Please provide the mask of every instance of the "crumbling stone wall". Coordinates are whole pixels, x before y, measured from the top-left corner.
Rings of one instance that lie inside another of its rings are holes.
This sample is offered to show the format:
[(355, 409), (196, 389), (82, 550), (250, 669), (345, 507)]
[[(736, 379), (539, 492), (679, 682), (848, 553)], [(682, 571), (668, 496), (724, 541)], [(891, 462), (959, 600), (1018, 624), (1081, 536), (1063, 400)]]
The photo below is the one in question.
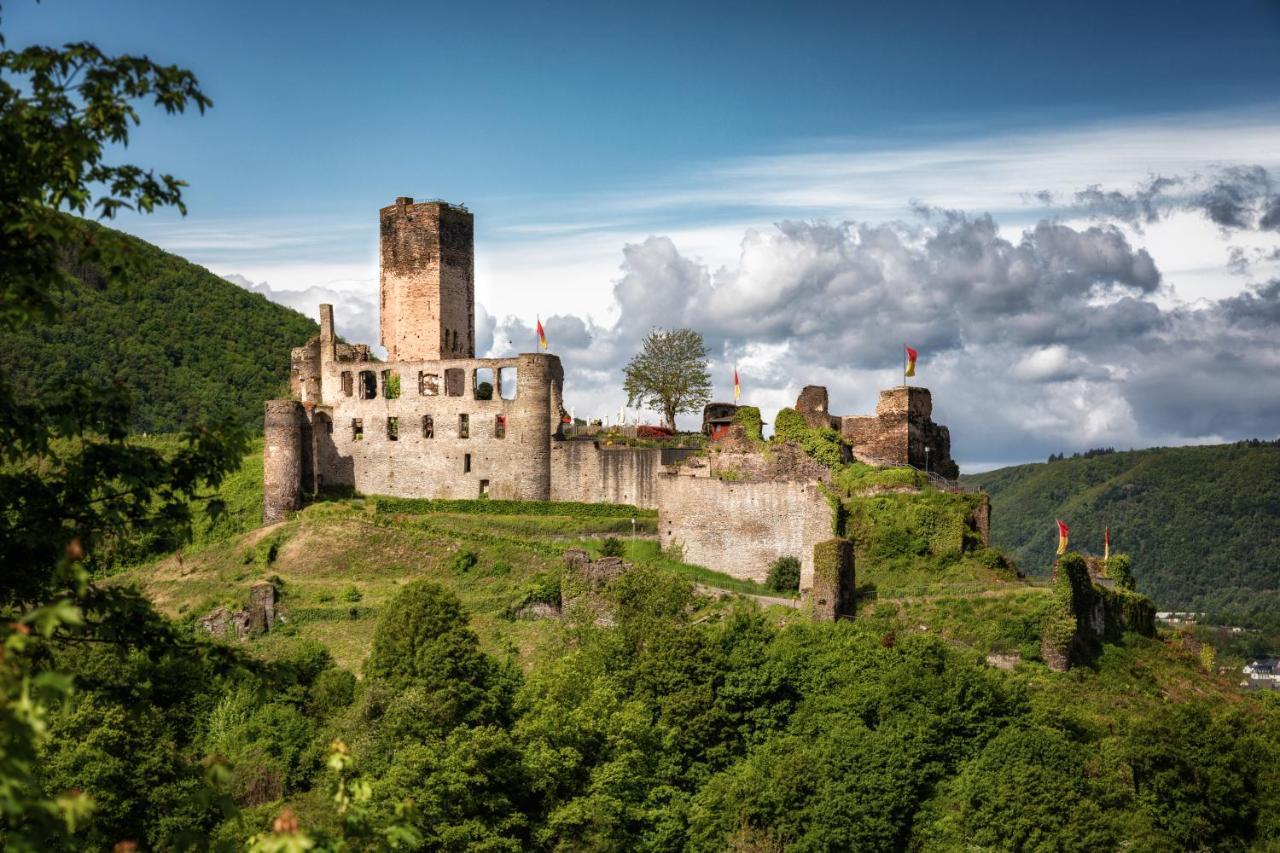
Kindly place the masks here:
[(855, 610), (855, 571), (853, 542), (844, 538), (832, 538), (815, 543), (813, 550), (813, 578), (808, 588), (802, 583), (804, 598), (810, 605), (814, 621), (834, 621), (839, 618), (853, 617)]
[(415, 203), (412, 198), (402, 197), (380, 211), (381, 300), (380, 305), (381, 343), (387, 349), (389, 361), (416, 361), (475, 357), (473, 216), (466, 209), (438, 201)]
[(293, 400), (273, 400), (265, 402), (264, 428), (264, 461), (263, 524), (270, 524), (283, 520), (288, 512), (298, 509), (301, 500), (303, 456), (303, 437), (305, 418), (302, 404)]
[(713, 444), (708, 454), (711, 476), (729, 481), (752, 482), (790, 480), (813, 482), (830, 480), (831, 470), (815, 460), (801, 448), (791, 443), (772, 444), (759, 448), (749, 446), (745, 448), (739, 443), (725, 441)]
[(1074, 663), (1090, 660), (1096, 653), (1098, 644), (1105, 642), (1119, 642), (1125, 632), (1132, 631), (1145, 636), (1155, 636), (1155, 605), (1145, 596), (1129, 590), (1096, 583), (1086, 559), (1073, 552), (1062, 557), (1054, 569), (1053, 604), (1042, 626), (1041, 655), (1053, 671), (1066, 671)]
[(830, 415), (827, 389), (823, 386), (808, 385), (803, 388), (794, 407), (804, 418), (808, 426), (813, 429), (829, 427), (840, 429), (839, 418), (835, 418)]
[(662, 468), (662, 450), (658, 448), (601, 447), (594, 441), (576, 440), (551, 442), (551, 500), (597, 503), (629, 504), (643, 508), (656, 508), (658, 504), (657, 476)]
[(277, 619), (276, 604), (277, 596), (275, 587), (269, 581), (261, 581), (251, 585), (248, 606), (243, 610), (232, 610), (226, 607), (220, 607), (196, 621), (198, 628), (215, 636), (240, 639), (269, 632), (275, 626)]
[[(335, 362), (324, 364), (322, 387), (324, 404), (315, 408), (314, 424), (316, 486), (346, 485), (364, 493), (406, 497), (475, 498), (485, 494), (500, 499), (549, 500), (551, 495), (551, 444), (559, 422), (552, 412), (558, 358), (543, 354), (526, 354), (516, 358), (372, 363), (366, 366)], [(353, 367), (372, 371), (374, 397), (362, 398), (358, 373)], [(503, 368), (515, 368), (515, 399), (506, 399), (512, 389), (503, 387)], [(478, 394), (479, 376), (492, 376), (489, 400)], [(398, 376), (400, 396), (387, 396), (389, 377)], [(353, 380), (343, 379), (343, 372), (357, 373)], [(458, 379), (451, 387), (448, 377)]]
[(795, 556), (801, 561), (801, 589), (813, 585), (813, 544), (831, 536), (831, 510), (817, 483), (794, 481), (732, 482), (668, 470), (658, 476), (659, 542), (664, 548), (674, 546), (683, 548), (684, 561), (762, 583), (766, 579), (769, 565), (780, 556)]
[(847, 416), (839, 419), (841, 433), (852, 445), (854, 458), (869, 464), (883, 465), (887, 464), (910, 465), (920, 469), (927, 469), (947, 479), (957, 479), (959, 471), (950, 454), (950, 437), (948, 428), (933, 422), (931, 394), (927, 388), (901, 386), (881, 391), (875, 416)]

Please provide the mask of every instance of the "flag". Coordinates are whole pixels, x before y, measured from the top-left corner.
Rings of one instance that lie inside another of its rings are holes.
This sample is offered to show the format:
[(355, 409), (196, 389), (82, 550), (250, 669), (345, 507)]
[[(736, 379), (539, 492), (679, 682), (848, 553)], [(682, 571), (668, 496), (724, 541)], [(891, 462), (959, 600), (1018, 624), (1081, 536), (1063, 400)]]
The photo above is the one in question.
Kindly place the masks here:
[(537, 321), (537, 325), (536, 329), (540, 348), (545, 351), (548, 347), (548, 344), (545, 332), (539, 317)]
[(1105, 528), (1104, 537), (1104, 561), (1109, 560), (1110, 540), (1109, 526)]
[(904, 345), (906, 356), (906, 368), (904, 372), (904, 377), (910, 377), (915, 375), (915, 369), (918, 353), (915, 349)]
[(741, 388), (737, 369), (735, 365), (734, 372), (734, 401), (737, 402), (740, 397)]
[(1056, 520), (1059, 534), (1059, 545), (1056, 553), (1060, 556), (1066, 553), (1068, 545), (1069, 529), (1067, 525), (1060, 520)]

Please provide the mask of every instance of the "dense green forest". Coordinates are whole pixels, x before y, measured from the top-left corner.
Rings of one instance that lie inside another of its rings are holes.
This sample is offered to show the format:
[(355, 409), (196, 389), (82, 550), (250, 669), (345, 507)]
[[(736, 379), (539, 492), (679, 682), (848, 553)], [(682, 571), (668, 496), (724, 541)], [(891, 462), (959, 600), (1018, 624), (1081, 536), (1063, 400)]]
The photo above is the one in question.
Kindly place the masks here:
[(1055, 517), (1070, 525), (1072, 547), (1091, 553), (1102, 553), (1104, 528), (1110, 526), (1113, 547), (1132, 554), (1137, 585), (1163, 609), (1209, 611), (1225, 617), (1263, 619), (1280, 612), (1280, 444), (1265, 442), (1243, 442), (1235, 444), (1099, 453), (1001, 469), (964, 478), (991, 493), (993, 505), (992, 537), (996, 546), (1012, 551), (1029, 574), (1045, 574), (1052, 564), (1057, 537)]
[(250, 428), (261, 430), (262, 401), (280, 394), (288, 378), (290, 350), (316, 332), (317, 324), (297, 312), (236, 286), (205, 269), (137, 238), (127, 237), (128, 288), (108, 284), (94, 264), (68, 264), (75, 280), (55, 298), (62, 314), (56, 322), (24, 326), (0, 336), (0, 360), (18, 393), (37, 398), (68, 386), (72, 378), (107, 384), (120, 381), (130, 390), (133, 401), (131, 427), (137, 432), (172, 432), (219, 415), (229, 415)]

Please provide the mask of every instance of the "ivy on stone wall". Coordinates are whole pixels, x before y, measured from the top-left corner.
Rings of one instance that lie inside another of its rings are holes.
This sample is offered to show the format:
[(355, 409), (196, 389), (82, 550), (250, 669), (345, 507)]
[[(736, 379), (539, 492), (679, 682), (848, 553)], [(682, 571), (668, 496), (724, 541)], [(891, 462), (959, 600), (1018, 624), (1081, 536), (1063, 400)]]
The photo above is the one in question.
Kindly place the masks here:
[(754, 442), (763, 442), (763, 423), (760, 411), (757, 407), (747, 406), (741, 406), (736, 410), (734, 418), (736, 423), (742, 427), (747, 438)]
[(838, 432), (828, 427), (822, 428), (811, 428), (800, 413), (791, 408), (784, 408), (776, 415), (774, 440), (778, 442), (790, 442), (797, 445), (812, 458), (836, 472), (845, 462), (847, 444)]

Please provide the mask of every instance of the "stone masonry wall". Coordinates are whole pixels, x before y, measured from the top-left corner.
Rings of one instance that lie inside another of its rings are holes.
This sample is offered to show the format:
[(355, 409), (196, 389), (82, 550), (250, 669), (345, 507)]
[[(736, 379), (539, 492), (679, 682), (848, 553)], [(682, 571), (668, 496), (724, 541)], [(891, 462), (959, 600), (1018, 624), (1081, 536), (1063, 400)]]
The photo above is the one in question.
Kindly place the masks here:
[(664, 548), (676, 543), (684, 549), (684, 561), (761, 583), (766, 579), (770, 563), (782, 556), (795, 556), (801, 561), (801, 589), (813, 585), (813, 545), (831, 536), (831, 509), (816, 484), (796, 481), (741, 483), (730, 483), (718, 479), (665, 472), (658, 477), (659, 539)]
[(643, 508), (656, 508), (658, 504), (657, 481), (661, 466), (662, 451), (658, 448), (602, 448), (592, 441), (575, 440), (551, 442), (551, 500), (573, 502), (630, 504)]
[(838, 419), (841, 433), (852, 446), (855, 459), (872, 464), (907, 464), (923, 470), (927, 469), (948, 479), (955, 479), (960, 473), (950, 454), (950, 437), (948, 428), (931, 421), (932, 404), (930, 391), (926, 388), (901, 386), (881, 391), (875, 416), (847, 416)]
[[(484, 493), (495, 498), (545, 500), (550, 499), (550, 443), (559, 418), (552, 418), (553, 377), (559, 361), (553, 355), (531, 354), (514, 359), (469, 359), (388, 363), (331, 361), (324, 364), (322, 383), (323, 405), (315, 407), (312, 423), (317, 488), (344, 484), (364, 493), (411, 497), (475, 498)], [(492, 384), (491, 399), (477, 399), (477, 388), (482, 380)], [(386, 397), (390, 377), (398, 376), (400, 396)], [(371, 375), (373, 396), (365, 400), (363, 374)], [(515, 368), (515, 398), (511, 397), (511, 368)], [(390, 421), (395, 418), (396, 438), (391, 438)], [(465, 414), (467, 435), (461, 434)], [(428, 438), (426, 418), (431, 418)]]
[(474, 277), (473, 216), (463, 208), (440, 202), (413, 203), (413, 198), (402, 197), (380, 211), (380, 325), (380, 339), (391, 361), (474, 357)]

